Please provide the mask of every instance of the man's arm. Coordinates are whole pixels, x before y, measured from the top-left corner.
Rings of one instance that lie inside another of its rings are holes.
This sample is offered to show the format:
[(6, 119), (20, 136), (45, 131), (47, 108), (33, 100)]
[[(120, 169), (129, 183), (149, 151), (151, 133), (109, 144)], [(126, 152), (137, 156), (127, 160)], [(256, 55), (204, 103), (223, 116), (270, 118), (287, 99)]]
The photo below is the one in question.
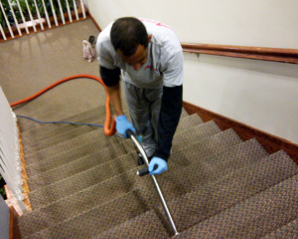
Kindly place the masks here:
[[(183, 55), (182, 50), (179, 51), (168, 60), (166, 69), (164, 72), (164, 82), (163, 93), (159, 118), (158, 127), (158, 146), (156, 151), (149, 165), (149, 174), (160, 174), (167, 170), (167, 162), (171, 151), (173, 138), (178, 125), (182, 109), (183, 73)], [(158, 169), (154, 170), (155, 165), (158, 165)]]
[(167, 161), (170, 155), (170, 150), (171, 152), (173, 138), (179, 122), (180, 117), (182, 110), (182, 98), (183, 86), (167, 87), (163, 86), (163, 93), (160, 113), (158, 127), (158, 135), (159, 137), (158, 142), (158, 146), (157, 150), (154, 155), (155, 156), (163, 159)]
[(121, 97), (120, 92), (120, 85), (118, 82), (116, 85), (112, 86), (108, 86), (107, 89), (110, 96), (111, 103), (115, 111), (117, 117), (118, 116), (125, 114), (123, 113)]
[(114, 109), (117, 116), (122, 115), (123, 115), (123, 111), (122, 106), (120, 91), (120, 83), (119, 85), (120, 79), (120, 70), (119, 68), (113, 69), (112, 70), (104, 67), (102, 66), (100, 66), (100, 73), (103, 81), (107, 87), (108, 92), (110, 96), (111, 103)]
[(126, 117), (123, 112), (120, 91), (120, 69), (118, 68), (110, 70), (102, 66), (100, 66), (100, 73), (103, 81), (107, 87), (108, 92), (110, 96), (111, 103), (115, 111), (116, 115), (116, 128), (118, 132), (126, 138), (127, 138), (126, 131), (129, 129), (135, 132), (135, 130), (131, 123), (130, 123)]

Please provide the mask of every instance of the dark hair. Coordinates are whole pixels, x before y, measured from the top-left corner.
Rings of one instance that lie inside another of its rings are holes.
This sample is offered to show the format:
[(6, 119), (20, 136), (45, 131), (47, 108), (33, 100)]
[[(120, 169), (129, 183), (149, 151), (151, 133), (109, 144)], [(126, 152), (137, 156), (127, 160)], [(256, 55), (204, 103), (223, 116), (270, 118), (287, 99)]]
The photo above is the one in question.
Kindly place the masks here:
[(131, 17), (123, 17), (125, 18), (120, 18), (115, 21), (112, 26), (110, 35), (111, 41), (116, 51), (120, 49), (124, 55), (129, 57), (135, 53), (137, 48), (139, 44), (144, 46), (146, 48), (148, 45), (148, 35), (145, 27), (142, 22), (135, 18)]

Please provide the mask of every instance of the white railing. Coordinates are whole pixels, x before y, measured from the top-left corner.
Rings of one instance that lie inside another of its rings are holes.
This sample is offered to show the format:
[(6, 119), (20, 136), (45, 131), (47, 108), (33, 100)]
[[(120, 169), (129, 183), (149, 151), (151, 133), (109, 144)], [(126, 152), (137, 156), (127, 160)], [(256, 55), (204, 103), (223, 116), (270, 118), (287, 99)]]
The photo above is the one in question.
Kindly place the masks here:
[(16, 116), (12, 110), (0, 86), (0, 173), (4, 179), (9, 188), (12, 192), (16, 200), (22, 211), (27, 211), (26, 207), (23, 201), (24, 198), (22, 184), (23, 184), (21, 170), (22, 165), (20, 155), (19, 132), (17, 124)]
[[(66, 21), (73, 22), (72, 12), (74, 12), (75, 17), (77, 21), (86, 18), (86, 10), (84, 5), (83, 0), (22, 0), (21, 4), (20, 3), (21, 0), (0, 0), (0, 30), (3, 40), (7, 40), (9, 37), (14, 38), (17, 36), (22, 36), (22, 30), (25, 30), (28, 35), (30, 33), (29, 29), (33, 28), (34, 33), (38, 31), (37, 26), (41, 25), (40, 26), (40, 30), (44, 30), (46, 26), (46, 28), (52, 28), (51, 19), (52, 18), (54, 22), (55, 26), (59, 26), (59, 20), (64, 25)], [(79, 9), (82, 14), (80, 19)]]

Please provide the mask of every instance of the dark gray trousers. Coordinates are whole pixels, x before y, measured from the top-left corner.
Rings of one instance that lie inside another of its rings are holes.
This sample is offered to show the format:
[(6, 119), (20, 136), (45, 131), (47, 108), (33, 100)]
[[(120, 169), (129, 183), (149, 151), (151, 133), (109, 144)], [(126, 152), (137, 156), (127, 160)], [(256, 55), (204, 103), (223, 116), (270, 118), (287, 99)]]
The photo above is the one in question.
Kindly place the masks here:
[(123, 86), (125, 95), (129, 110), (129, 112), (133, 125), (136, 130), (136, 134), (142, 136), (142, 145), (148, 157), (150, 157), (153, 155), (157, 148), (158, 137), (157, 130), (161, 104), (161, 100), (163, 91), (163, 87), (156, 89), (145, 89), (137, 87), (127, 82), (123, 82)]

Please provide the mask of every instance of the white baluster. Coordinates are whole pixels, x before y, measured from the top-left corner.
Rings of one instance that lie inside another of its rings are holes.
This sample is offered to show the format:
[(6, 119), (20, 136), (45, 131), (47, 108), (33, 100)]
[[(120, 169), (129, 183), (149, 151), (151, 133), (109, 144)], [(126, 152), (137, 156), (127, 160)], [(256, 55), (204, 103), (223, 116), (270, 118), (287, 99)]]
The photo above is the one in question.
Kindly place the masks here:
[(56, 27), (57, 25), (58, 27), (58, 23), (56, 14), (53, 4), (52, 0), (50, 0), (50, 3), (53, 15)]
[(19, 35), (20, 36), (22, 36), (22, 34), (20, 30), (18, 22), (16, 17), (12, 6), (10, 0), (8, 0), (9, 5), (13, 16), (14, 21), (16, 25)]
[(51, 28), (51, 23), (49, 19), (49, 15), (45, 4), (44, 0), (42, 0), (42, 2), (45, 14), (47, 21), (48, 27)]
[(4, 18), (10, 33), (12, 38), (14, 38), (14, 34), (13, 33), (9, 22), (6, 15), (1, 1), (0, 2), (0, 7), (3, 13)]
[(58, 0), (58, 2), (60, 13), (60, 18), (62, 19), (62, 23), (65, 24), (65, 20), (63, 11), (60, 0)]
[(73, 22), (71, 13), (69, 4), (68, 0), (66, 0), (67, 9), (68, 13), (69, 21), (72, 22)]
[(78, 10), (77, 9), (77, 5), (75, 0), (73, 0), (73, 4), (75, 12), (76, 18), (76, 20), (79, 20)]

